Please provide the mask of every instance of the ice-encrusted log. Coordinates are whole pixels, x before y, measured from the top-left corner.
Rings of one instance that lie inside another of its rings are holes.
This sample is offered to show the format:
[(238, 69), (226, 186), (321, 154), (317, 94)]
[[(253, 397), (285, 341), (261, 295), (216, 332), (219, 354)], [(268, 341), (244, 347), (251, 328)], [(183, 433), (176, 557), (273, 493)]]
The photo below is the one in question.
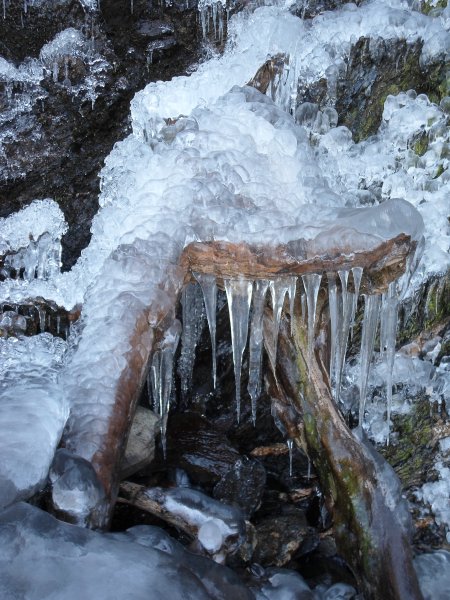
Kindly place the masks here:
[(341, 209), (327, 216), (315, 225), (308, 224), (304, 226), (286, 227), (277, 232), (277, 239), (268, 242), (257, 233), (246, 235), (246, 241), (223, 241), (193, 242), (186, 247), (181, 258), (181, 263), (187, 270), (214, 275), (219, 280), (241, 277), (251, 279), (272, 279), (280, 276), (301, 275), (326, 272), (349, 271), (354, 267), (362, 268), (364, 273), (360, 287), (360, 293), (372, 294), (386, 291), (390, 282), (400, 277), (405, 271), (409, 257), (413, 255), (422, 235), (423, 227), (422, 219), (410, 204), (402, 200), (390, 200), (380, 205), (366, 209)]
[[(168, 251), (164, 260), (155, 267), (153, 252), (158, 246), (158, 242), (141, 242), (137, 240), (134, 244), (120, 246), (105, 263), (104, 272), (115, 274), (107, 294), (102, 286), (93, 287), (84, 304), (83, 313), (87, 315), (78, 345), (63, 374), (66, 393), (72, 400), (71, 414), (63, 438), (63, 445), (74, 455), (82, 457), (91, 463), (104, 489), (106, 499), (104, 511), (89, 519), (90, 527), (107, 527), (117, 495), (121, 463), (125, 450), (136, 406), (147, 377), (151, 353), (156, 349), (165, 332), (174, 322), (176, 305), (186, 274), (175, 263), (177, 255)], [(103, 337), (98, 351), (92, 356), (93, 341), (98, 335), (98, 321), (95, 317), (100, 309), (110, 316), (113, 327), (101, 329)], [(130, 278), (135, 283), (133, 294), (120, 286), (129, 286)], [(105, 297), (109, 298), (105, 309)]]
[[(366, 438), (360, 439), (347, 427), (332, 398), (324, 366), (317, 351), (312, 360), (308, 360), (307, 330), (305, 325), (297, 325), (293, 340), (289, 334), (287, 324), (283, 322), (279, 346), (279, 359), (277, 367), (277, 381), (269, 374), (271, 396), (280, 402), (283, 418), (288, 422), (293, 419), (291, 431), (299, 427), (301, 413), (303, 436), (297, 436), (297, 443), (302, 444), (306, 441), (308, 453), (314, 463), (334, 521), (334, 532), (338, 549), (351, 567), (366, 600), (421, 600), (422, 598), (412, 560), (412, 551), (409, 540), (410, 518), (406, 502), (402, 497), (400, 484), (393, 470), (375, 450)], [(288, 409), (289, 403), (297, 409), (298, 414)]]

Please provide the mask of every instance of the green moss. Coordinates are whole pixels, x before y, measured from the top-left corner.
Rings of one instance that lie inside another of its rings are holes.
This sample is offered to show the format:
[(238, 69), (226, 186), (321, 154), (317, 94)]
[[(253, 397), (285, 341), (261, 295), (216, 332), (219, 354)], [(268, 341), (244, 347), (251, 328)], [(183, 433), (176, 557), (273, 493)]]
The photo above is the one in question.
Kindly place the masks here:
[(435, 175), (433, 179), (436, 179), (440, 177), (444, 171), (445, 170), (442, 164), (439, 164)]
[(425, 0), (422, 4), (420, 9), (423, 14), (427, 15), (433, 10), (438, 9), (442, 9), (446, 8), (447, 4), (447, 0), (439, 0), (435, 3)]
[(429, 141), (426, 133), (424, 131), (414, 142), (412, 148), (415, 153), (419, 156), (423, 156), (426, 152), (428, 148), (429, 144)]
[(432, 429), (437, 416), (433, 412), (428, 398), (423, 394), (417, 401), (410, 413), (403, 415), (393, 415), (393, 429), (398, 435), (398, 441), (386, 447), (380, 448), (380, 451), (395, 470), (405, 488), (409, 488), (416, 485), (420, 485), (423, 481), (427, 472), (432, 468), (434, 457), (432, 438), (433, 434)]

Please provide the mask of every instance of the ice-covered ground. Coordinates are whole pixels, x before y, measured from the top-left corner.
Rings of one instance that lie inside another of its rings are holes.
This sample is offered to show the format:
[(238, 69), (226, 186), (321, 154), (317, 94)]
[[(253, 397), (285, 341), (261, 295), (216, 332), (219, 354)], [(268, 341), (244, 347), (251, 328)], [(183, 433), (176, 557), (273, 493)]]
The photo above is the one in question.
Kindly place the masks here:
[[(390, 218), (398, 232), (408, 228), (420, 237), (420, 219), (414, 216), (403, 220), (404, 199), (417, 209), (425, 224), (425, 250), (412, 284), (418, 286), (428, 275), (448, 270), (450, 235), (448, 219), (450, 131), (448, 125), (449, 99), (437, 106), (410, 90), (387, 98), (378, 135), (356, 145), (345, 127), (336, 127), (337, 117), (332, 108), (311, 120), (303, 106), (296, 111), (297, 123), (289, 113), (295, 100), (297, 78), (310, 83), (326, 75), (331, 99), (334, 79), (353, 44), (361, 35), (424, 41), (421, 60), (425, 66), (432, 56), (444, 56), (450, 47), (450, 8), (445, 9), (438, 17), (426, 17), (403, 4), (374, 0), (359, 7), (352, 4), (305, 22), (289, 13), (286, 6), (267, 6), (234, 15), (229, 25), (229, 37), (224, 55), (204, 63), (190, 76), (151, 84), (136, 96), (131, 107), (133, 133), (114, 147), (102, 172), (101, 209), (92, 222), (92, 241), (70, 273), (12, 279), (0, 283), (0, 299), (15, 301), (40, 295), (68, 308), (83, 303), (83, 321), (78, 342), (57, 379), (51, 358), (37, 369), (34, 394), (42, 398), (33, 427), (22, 433), (42, 450), (26, 458), (28, 468), (22, 470), (23, 457), (11, 451), (11, 469), (25, 479), (10, 486), (14, 493), (3, 502), (31, 493), (44, 479), (70, 405), (72, 438), (79, 453), (90, 459), (97, 451), (128, 350), (130, 329), (147, 306), (174, 318), (171, 297), (182, 276), (176, 264), (183, 249), (190, 241), (217, 239), (280, 243), (300, 237), (310, 240), (332, 232), (342, 244), (342, 234), (364, 250), (371, 235), (383, 240), (382, 219)], [(274, 102), (245, 86), (268, 57), (281, 53), (289, 56), (289, 65), (279, 80)], [(42, 233), (41, 220), (27, 219), (25, 210), (13, 218), (19, 223), (14, 232), (2, 221), (0, 231), (6, 248), (18, 248), (17, 239), (37, 239)], [(24, 420), (14, 409), (19, 401), (34, 403), (29, 391), (25, 398), (21, 387), (27, 376), (21, 372), (19, 384), (11, 382), (2, 391), (5, 419)], [(374, 223), (353, 223), (347, 214), (338, 230), (331, 228), (343, 211), (367, 204), (374, 203), (373, 211), (383, 216)], [(64, 40), (56, 40), (42, 51), (42, 59), (53, 65), (53, 46), (63, 42), (73, 46), (73, 53), (84, 52), (83, 40), (66, 32)], [(228, 299), (245, 298), (249, 305), (252, 290), (229, 286)], [(413, 150), (413, 142), (424, 132), (430, 141), (422, 157)], [(318, 282), (309, 278), (305, 283), (310, 313)], [(140, 340), (143, 354), (150, 351), (153, 341), (151, 332)], [(7, 77), (19, 77), (11, 66), (1, 63), (0, 67)], [(47, 232), (56, 240), (63, 230), (50, 223)], [(48, 427), (48, 439), (38, 441), (40, 423)], [(38, 342), (8, 340), (5, 344), (25, 345)], [(43, 405), (54, 417), (43, 420)], [(398, 207), (399, 212), (389, 217), (389, 207)], [(376, 189), (384, 203), (377, 207)], [(175, 123), (167, 124), (164, 118), (178, 118)], [(242, 332), (236, 322), (236, 340)], [(21, 433), (15, 424), (11, 431)]]

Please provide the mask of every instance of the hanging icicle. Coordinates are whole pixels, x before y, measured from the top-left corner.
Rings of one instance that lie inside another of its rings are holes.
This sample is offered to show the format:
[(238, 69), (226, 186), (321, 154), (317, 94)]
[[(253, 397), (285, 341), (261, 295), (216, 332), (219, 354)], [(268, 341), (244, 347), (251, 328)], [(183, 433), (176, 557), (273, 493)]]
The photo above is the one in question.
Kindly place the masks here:
[(267, 291), (269, 284), (269, 280), (257, 280), (254, 285), (252, 310), (251, 315), (250, 340), (249, 343), (249, 370), (248, 391), (251, 398), (252, 408), (252, 417), (253, 425), (256, 425), (256, 407), (261, 391), (261, 374), (263, 341), (263, 317)]
[(179, 321), (175, 320), (171, 326), (166, 332), (163, 339), (154, 353), (150, 370), (151, 387), (153, 395), (153, 405), (155, 412), (157, 412), (161, 418), (160, 427), (163, 452), (166, 458), (166, 442), (167, 422), (170, 405), (170, 401), (172, 389), (173, 371), (173, 365), (175, 353), (179, 342), (182, 327)]
[(290, 327), (291, 337), (294, 333), (294, 309), (296, 290), (297, 281), (297, 277), (289, 277), (287, 281), (288, 285), (289, 304), (290, 318)]
[(365, 295), (365, 303), (360, 355), (361, 366), (360, 385), (359, 427), (362, 430), (364, 416), (368, 379), (373, 352), (379, 317), (381, 301), (381, 295)]
[(216, 277), (210, 274), (194, 273), (194, 276), (200, 285), (202, 290), (205, 304), (206, 312), (210, 334), (212, 351), (212, 370), (214, 389), (216, 389), (217, 368), (216, 349), (216, 321), (217, 299), (217, 292)]
[[(383, 300), (381, 314), (380, 337), (380, 352), (383, 352), (386, 368), (386, 387), (387, 409), (387, 423), (390, 431), (390, 426), (392, 399), (392, 387), (393, 371), (395, 356), (395, 348), (399, 300), (397, 292), (397, 281), (389, 283), (388, 293), (383, 294)], [(386, 443), (389, 444), (389, 432)]]
[(240, 417), (240, 393), (241, 377), (242, 359), (247, 340), (249, 314), (252, 292), (252, 282), (244, 279), (238, 279), (234, 280), (224, 280), (228, 303), (231, 327), (233, 356), (236, 388), (236, 404), (237, 420), (239, 423)]
[(360, 286), (363, 272), (363, 267), (353, 267), (352, 270), (354, 285), (354, 291), (352, 297), (352, 308), (351, 331), (351, 337), (353, 340), (353, 331), (355, 324), (355, 318), (357, 307), (359, 295)]
[(342, 307), (338, 306), (338, 299), (336, 283), (336, 275), (332, 272), (327, 273), (328, 287), (329, 312), (330, 316), (331, 327), (330, 378), (330, 382), (332, 386), (335, 382), (335, 371), (340, 361), (339, 358), (339, 354), (340, 346), (338, 338), (338, 329), (339, 325), (338, 310)]
[(316, 308), (318, 293), (320, 286), (322, 275), (320, 274), (311, 273), (302, 276), (303, 283), (305, 288), (308, 313), (308, 363), (311, 364), (314, 345), (314, 332)]
[(338, 314), (339, 316), (338, 336), (339, 350), (337, 354), (336, 371), (336, 386), (335, 397), (337, 402), (339, 402), (341, 386), (346, 354), (348, 338), (351, 321), (351, 315), (353, 303), (353, 299), (351, 295), (348, 291), (348, 280), (349, 272), (341, 270), (338, 273), (341, 284), (341, 291), (339, 295), (338, 304), (342, 307)]
[(269, 282), (273, 309), (272, 328), (272, 337), (270, 347), (269, 356), (274, 374), (276, 369), (276, 360), (278, 340), (279, 330), (281, 320), (281, 316), (286, 294), (289, 289), (289, 281), (285, 278), (277, 278)]
[(181, 391), (183, 399), (186, 399), (191, 388), (193, 368), (194, 367), (196, 346), (197, 346), (203, 326), (205, 313), (202, 293), (200, 288), (197, 284), (189, 283), (183, 290), (181, 301), (182, 305), (182, 315), (183, 323), (181, 356), (179, 360), (178, 371), (181, 381)]

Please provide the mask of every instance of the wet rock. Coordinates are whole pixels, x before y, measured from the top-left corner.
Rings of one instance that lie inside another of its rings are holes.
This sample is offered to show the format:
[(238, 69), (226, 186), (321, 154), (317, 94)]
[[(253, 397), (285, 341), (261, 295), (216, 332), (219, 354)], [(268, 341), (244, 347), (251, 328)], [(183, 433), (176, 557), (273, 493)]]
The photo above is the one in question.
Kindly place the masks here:
[(194, 413), (183, 413), (170, 416), (167, 439), (167, 466), (184, 470), (194, 484), (214, 485), (227, 474), (240, 457), (239, 453), (233, 448), (225, 435), (217, 429), (206, 419)]
[(435, 69), (440, 72), (439, 64), (428, 68), (426, 74), (421, 68), (419, 62), (423, 42), (408, 43), (404, 40), (393, 39), (389, 40), (360, 38), (352, 48), (345, 71), (338, 79), (336, 91), (336, 106), (339, 116), (339, 124), (347, 126), (352, 132), (355, 141), (360, 141), (377, 132), (381, 120), (384, 102), (389, 93), (394, 95), (413, 88), (418, 94), (424, 93), (438, 100), (436, 93), (438, 85), (435, 80), (440, 76), (434, 74)]
[(319, 539), (317, 531), (308, 525), (305, 513), (299, 509), (291, 508), (289, 510), (285, 509), (284, 514), (265, 518), (256, 524), (257, 542), (253, 557), (254, 561), (264, 566), (283, 566), (290, 562), (294, 555), (300, 556), (311, 552), (319, 545)]
[(227, 504), (240, 507), (248, 518), (256, 511), (260, 504), (266, 482), (266, 474), (264, 466), (258, 460), (252, 460), (246, 457), (241, 457), (233, 466), (222, 478), (216, 485), (213, 493), (214, 497)]
[(156, 430), (159, 420), (153, 411), (138, 405), (131, 428), (127, 445), (121, 466), (119, 478), (124, 479), (128, 477), (149, 465), (153, 461), (155, 453), (155, 438)]
[(7, 2), (5, 19), (0, 19), (0, 55), (17, 65), (33, 57), (38, 71), (41, 48), (63, 30), (71, 28), (84, 44), (86, 52), (59, 56), (49, 64), (42, 62), (42, 75), (25, 82), (0, 82), (0, 103), (4, 118), (0, 127), (0, 138), (4, 153), (0, 158), (0, 216), (6, 216), (39, 197), (53, 197), (61, 207), (70, 228), (63, 240), (63, 268), (70, 268), (89, 241), (91, 221), (98, 208), (99, 183), (98, 174), (114, 143), (129, 134), (129, 103), (136, 91), (152, 80), (167, 79), (183, 72), (200, 57), (196, 2), (159, 6), (140, 0), (134, 0), (132, 12), (129, 1), (101, 0), (100, 10), (86, 9), (88, 5), (77, 0), (60, 0), (50, 3), (30, 3), (28, 7), (20, 0)]

